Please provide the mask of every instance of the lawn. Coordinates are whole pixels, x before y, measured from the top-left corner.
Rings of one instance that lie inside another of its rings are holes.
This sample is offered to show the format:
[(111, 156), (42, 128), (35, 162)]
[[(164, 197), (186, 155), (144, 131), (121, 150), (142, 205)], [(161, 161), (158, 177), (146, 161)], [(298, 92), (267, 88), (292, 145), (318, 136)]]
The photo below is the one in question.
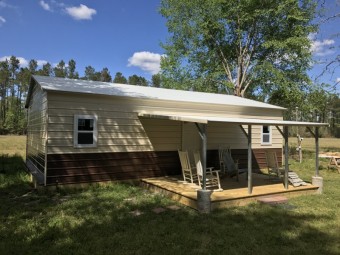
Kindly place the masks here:
[[(202, 215), (193, 210), (178, 204), (164, 197), (147, 192), (137, 187), (123, 184), (94, 185), (82, 190), (60, 190), (36, 191), (32, 189), (27, 175), (23, 170), (23, 162), (25, 137), (0, 137), (0, 154), (7, 154), (6, 163), (0, 165), (0, 254), (124, 254), (286, 254), (340, 254), (340, 174), (332, 170), (327, 170), (327, 161), (321, 160), (320, 174), (324, 177), (324, 194), (303, 196), (290, 199), (288, 205), (275, 207), (254, 203), (244, 207), (236, 207), (215, 211), (208, 215)], [(291, 159), (291, 167), (309, 182), (314, 172), (314, 160), (311, 152), (301, 165)], [(165, 208), (165, 212), (155, 213), (154, 208)], [(334, 148), (340, 148), (340, 143), (338, 139)]]

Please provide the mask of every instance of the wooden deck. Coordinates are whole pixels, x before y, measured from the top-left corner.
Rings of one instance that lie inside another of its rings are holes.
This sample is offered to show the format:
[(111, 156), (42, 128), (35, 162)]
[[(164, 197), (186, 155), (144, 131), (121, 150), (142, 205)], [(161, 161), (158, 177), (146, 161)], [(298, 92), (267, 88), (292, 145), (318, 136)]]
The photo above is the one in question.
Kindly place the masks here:
[[(307, 186), (294, 187), (290, 184), (288, 190), (284, 189), (282, 181), (274, 179), (262, 174), (253, 174), (253, 191), (251, 195), (248, 194), (246, 175), (242, 174), (239, 181), (227, 177), (221, 178), (221, 184), (224, 191), (213, 191), (211, 197), (211, 209), (222, 208), (230, 206), (241, 206), (256, 201), (260, 198), (276, 195), (283, 195), (287, 197), (316, 193), (318, 187), (314, 186), (311, 184), (307, 183)], [(142, 186), (152, 191), (159, 192), (170, 197), (170, 198), (194, 209), (197, 209), (197, 191), (200, 187), (194, 184), (187, 184), (183, 182), (180, 176), (176, 177), (163, 177), (142, 179), (141, 182)]]

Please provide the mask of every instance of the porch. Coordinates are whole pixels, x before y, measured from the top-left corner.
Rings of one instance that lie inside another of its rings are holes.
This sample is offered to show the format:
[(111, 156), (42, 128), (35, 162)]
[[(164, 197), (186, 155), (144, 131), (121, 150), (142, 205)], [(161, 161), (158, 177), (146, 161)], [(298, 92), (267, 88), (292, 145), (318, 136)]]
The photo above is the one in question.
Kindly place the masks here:
[[(245, 173), (240, 175), (239, 183), (233, 178), (225, 177), (221, 179), (221, 185), (224, 191), (213, 191), (211, 195), (211, 210), (233, 206), (242, 206), (252, 202), (254, 202), (261, 198), (276, 195), (281, 195), (288, 197), (317, 193), (318, 187), (309, 183), (305, 186), (294, 187), (290, 184), (286, 190), (282, 180), (271, 178), (266, 175), (253, 173), (252, 175), (253, 189), (250, 195), (248, 191), (248, 183)], [(163, 194), (182, 204), (197, 210), (197, 190), (201, 189), (198, 185), (187, 183), (183, 183), (181, 176), (172, 177), (145, 178), (141, 180), (141, 185), (149, 190)]]

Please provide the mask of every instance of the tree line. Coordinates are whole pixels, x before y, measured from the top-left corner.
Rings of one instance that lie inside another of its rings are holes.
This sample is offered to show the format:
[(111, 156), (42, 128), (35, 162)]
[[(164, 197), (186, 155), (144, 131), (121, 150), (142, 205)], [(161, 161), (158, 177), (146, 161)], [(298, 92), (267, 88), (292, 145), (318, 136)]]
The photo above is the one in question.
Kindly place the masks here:
[(24, 134), (26, 131), (26, 126), (27, 122), (26, 117), (26, 113), (24, 106), (28, 90), (31, 75), (51, 76), (65, 78), (78, 79), (126, 84), (148, 86), (160, 87), (161, 83), (160, 74), (156, 74), (152, 76), (151, 81), (149, 81), (144, 77), (135, 74), (126, 78), (121, 72), (117, 72), (112, 79), (109, 69), (105, 67), (100, 71), (95, 70), (95, 68), (90, 65), (85, 67), (84, 76), (80, 76), (76, 68), (76, 60), (70, 59), (67, 64), (62, 60), (54, 67), (49, 63), (45, 63), (39, 68), (37, 60), (31, 59), (26, 67), (20, 67), (20, 62), (18, 58), (12, 55), (10, 58), (0, 62), (0, 135), (7, 134)]

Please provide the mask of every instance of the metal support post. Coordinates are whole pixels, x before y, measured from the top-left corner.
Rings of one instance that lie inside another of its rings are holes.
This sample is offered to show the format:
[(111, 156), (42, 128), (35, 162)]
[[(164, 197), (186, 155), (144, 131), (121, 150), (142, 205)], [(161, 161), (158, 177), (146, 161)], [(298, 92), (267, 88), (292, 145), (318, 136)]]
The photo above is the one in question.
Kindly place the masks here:
[(285, 189), (288, 189), (288, 181), (289, 163), (289, 156), (288, 139), (288, 126), (284, 126), (284, 132), (285, 150), (285, 166), (284, 181), (284, 185)]
[(315, 144), (316, 156), (315, 161), (316, 159), (315, 168), (315, 176), (318, 177), (319, 175), (319, 128), (317, 127), (315, 127)]
[(207, 145), (206, 128), (206, 124), (199, 123), (195, 123), (197, 128), (198, 128), (199, 134), (202, 140), (202, 162), (203, 172), (202, 176), (203, 180), (203, 185), (202, 189), (205, 190), (206, 190), (206, 164), (207, 154), (206, 156), (207, 149)]
[(250, 125), (248, 125), (248, 194), (252, 194), (253, 185), (252, 184), (252, 129), (251, 131), (252, 126)]

